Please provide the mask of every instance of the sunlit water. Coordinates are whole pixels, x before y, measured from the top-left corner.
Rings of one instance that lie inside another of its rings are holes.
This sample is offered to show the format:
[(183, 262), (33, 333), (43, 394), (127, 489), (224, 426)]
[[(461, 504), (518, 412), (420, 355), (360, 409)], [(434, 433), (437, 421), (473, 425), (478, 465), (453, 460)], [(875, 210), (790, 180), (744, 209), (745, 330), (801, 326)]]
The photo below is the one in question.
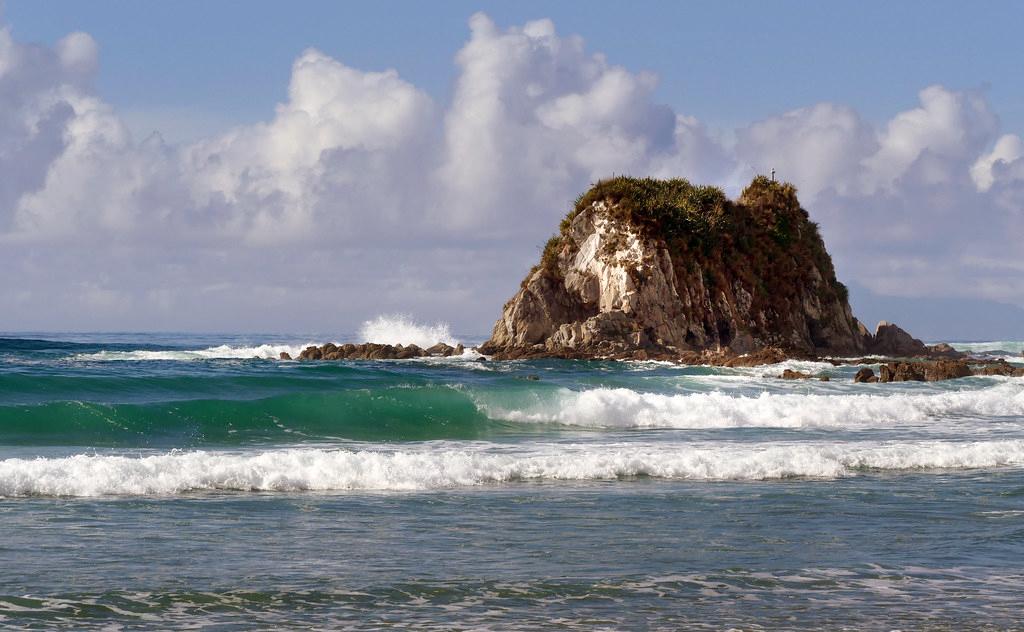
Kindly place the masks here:
[[(413, 626), (421, 628), (882, 629), (1001, 629), (1019, 627), (1024, 576), (1024, 380), (991, 377), (927, 384), (854, 385), (855, 368), (803, 362), (744, 370), (679, 367), (656, 363), (476, 362), (474, 355), (442, 360), (301, 363), (270, 360), (317, 337), (129, 335), (6, 336), (0, 345), (0, 626), (135, 629)], [(972, 350), (1019, 361), (1020, 342), (975, 345)], [(778, 380), (784, 367), (830, 375), (830, 382)]]

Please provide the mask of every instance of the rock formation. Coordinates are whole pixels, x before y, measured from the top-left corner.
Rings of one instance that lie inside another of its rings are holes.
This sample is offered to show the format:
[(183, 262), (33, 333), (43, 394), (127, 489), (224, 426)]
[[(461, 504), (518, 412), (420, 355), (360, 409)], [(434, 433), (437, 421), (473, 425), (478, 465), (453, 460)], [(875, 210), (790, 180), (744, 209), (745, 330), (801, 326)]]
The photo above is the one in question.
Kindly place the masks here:
[[(404, 346), (400, 344), (396, 345), (369, 343), (336, 345), (332, 343), (327, 343), (321, 346), (308, 346), (298, 356), (298, 360), (360, 360), (407, 359), (425, 357), (449, 357), (463, 354), (465, 349), (461, 343), (454, 347), (443, 343), (439, 343), (431, 347), (424, 349), (414, 344)], [(281, 359), (292, 359), (284, 357), (287, 353), (282, 353)]]
[(985, 362), (976, 362), (960, 359), (941, 359), (933, 361), (895, 361), (881, 364), (879, 376), (875, 376), (874, 371), (866, 367), (859, 370), (853, 379), (859, 383), (922, 381), (936, 381), (973, 376), (991, 376), (1024, 377), (1024, 367), (1016, 367), (1005, 361)]
[(530, 271), (517, 293), (507, 302), (489, 340), (479, 350), (498, 358), (545, 357), (659, 358), (725, 364), (751, 353), (776, 357), (852, 356), (869, 352), (888, 356), (930, 355), (929, 348), (896, 326), (882, 322), (873, 336), (852, 314), (845, 286), (839, 283), (817, 227), (798, 202), (794, 186), (757, 177), (734, 202), (714, 187), (694, 186), (684, 180), (617, 178), (601, 181), (582, 196), (543, 251), (541, 263)]

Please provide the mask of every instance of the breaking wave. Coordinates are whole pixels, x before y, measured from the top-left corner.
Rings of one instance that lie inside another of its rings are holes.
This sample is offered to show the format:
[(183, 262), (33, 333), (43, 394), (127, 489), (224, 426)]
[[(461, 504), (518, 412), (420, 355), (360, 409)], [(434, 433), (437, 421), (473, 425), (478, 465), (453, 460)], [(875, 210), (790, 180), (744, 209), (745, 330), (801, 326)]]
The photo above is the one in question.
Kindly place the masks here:
[(395, 314), (393, 315), (382, 315), (372, 320), (364, 322), (359, 332), (359, 338), (360, 342), (395, 345), (399, 344), (406, 345), (414, 344), (423, 348), (427, 348), (439, 343), (455, 346), (459, 342), (452, 336), (448, 323), (437, 323), (430, 325), (415, 322), (409, 315)]
[(104, 350), (92, 353), (75, 354), (74, 359), (88, 361), (181, 361), (223, 359), (277, 359), (283, 351), (296, 357), (305, 347), (315, 343), (308, 343), (303, 345), (269, 344), (233, 347), (228, 345), (222, 345), (196, 350), (142, 350), (116, 351)]
[(541, 445), (526, 453), (502, 452), (485, 443), (458, 449), (437, 448), (413, 451), (286, 449), (254, 453), (174, 452), (150, 456), (77, 455), (62, 458), (8, 459), (0, 461), (0, 497), (47, 496), (168, 495), (202, 491), (271, 491), (275, 492), (389, 490), (407, 491), (441, 489), (527, 481), (601, 481), (641, 477), (703, 481), (726, 480), (746, 481), (797, 478), (838, 478), (873, 470), (897, 471), (940, 469), (974, 469), (1024, 465), (1024, 440), (965, 443), (939, 442), (808, 444), (699, 444), (632, 446), (618, 445)]
[(1024, 384), (1006, 381), (984, 389), (914, 394), (904, 392), (885, 395), (850, 394), (783, 394), (763, 392), (758, 395), (738, 395), (721, 392), (680, 394), (671, 395), (639, 392), (623, 388), (599, 388), (582, 391), (559, 390), (547, 398), (539, 397), (530, 405), (522, 408), (479, 399), (476, 404), (491, 418), (516, 422), (546, 423), (604, 428), (704, 428), (753, 427), (795, 428), (804, 427), (866, 427), (888, 424), (918, 423), (934, 418), (1024, 415)]
[(1024, 341), (993, 341), (991, 342), (985, 342), (963, 343), (957, 342), (951, 343), (956, 350), (962, 351), (983, 357), (994, 359), (1004, 359), (1013, 362), (1024, 362)]

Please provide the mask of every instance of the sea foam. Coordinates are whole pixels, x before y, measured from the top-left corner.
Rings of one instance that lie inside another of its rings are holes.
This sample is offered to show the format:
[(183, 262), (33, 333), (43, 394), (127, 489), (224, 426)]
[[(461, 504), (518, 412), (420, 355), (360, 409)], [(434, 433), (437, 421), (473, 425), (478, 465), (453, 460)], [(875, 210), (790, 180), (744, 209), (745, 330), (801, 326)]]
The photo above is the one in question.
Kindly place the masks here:
[(93, 361), (182, 361), (220, 359), (277, 359), (283, 351), (294, 357), (313, 342), (304, 345), (266, 344), (255, 346), (237, 346), (222, 345), (196, 350), (143, 350), (121, 351), (102, 351), (73, 356), (76, 360)]
[(758, 395), (738, 395), (721, 392), (678, 394), (645, 393), (623, 388), (599, 388), (581, 391), (561, 390), (549, 396), (537, 398), (520, 409), (477, 397), (477, 405), (483, 413), (495, 419), (517, 422), (546, 423), (603, 428), (708, 428), (753, 427), (795, 428), (806, 427), (872, 427), (880, 425), (919, 423), (932, 419), (954, 417), (976, 418), (980, 417), (1024, 415), (1024, 383), (1015, 380), (1002, 382), (982, 389), (929, 393), (896, 392), (883, 395), (864, 394), (762, 393)]
[(457, 345), (458, 341), (453, 337), (447, 323), (439, 323), (428, 325), (417, 322), (407, 315), (394, 314), (392, 315), (382, 315), (372, 320), (364, 322), (359, 332), (359, 338), (361, 342), (395, 345), (399, 344), (406, 345), (414, 344), (422, 348), (428, 348), (441, 342), (453, 346)]
[(78, 455), (60, 458), (8, 459), (0, 461), (0, 497), (46, 496), (169, 495), (200, 491), (338, 491), (431, 490), (525, 481), (596, 481), (645, 477), (702, 481), (725, 480), (767, 480), (799, 477), (834, 478), (855, 475), (866, 470), (974, 469), (1024, 465), (1024, 440), (959, 443), (935, 441), (876, 443), (658, 444), (636, 446), (629, 444), (538, 445), (525, 452), (510, 452), (488, 444), (404, 451), (324, 449), (284, 449), (253, 453), (176, 452), (147, 456)]

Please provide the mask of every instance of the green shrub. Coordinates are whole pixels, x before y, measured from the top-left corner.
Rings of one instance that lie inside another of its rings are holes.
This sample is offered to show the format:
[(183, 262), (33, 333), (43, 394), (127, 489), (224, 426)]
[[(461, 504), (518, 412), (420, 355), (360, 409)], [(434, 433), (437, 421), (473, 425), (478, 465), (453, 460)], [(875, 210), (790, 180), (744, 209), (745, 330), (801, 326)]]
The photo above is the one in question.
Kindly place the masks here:
[(563, 243), (562, 236), (556, 235), (550, 238), (545, 244), (542, 249), (541, 262), (540, 264), (542, 268), (550, 272), (557, 270), (559, 256)]
[(604, 201), (610, 204), (612, 217), (632, 224), (650, 233), (667, 239), (686, 238), (706, 243), (713, 240), (729, 223), (729, 203), (722, 189), (711, 186), (695, 186), (686, 180), (677, 178), (665, 180), (620, 176), (599, 181), (576, 200), (574, 207), (562, 222), (561, 229), (563, 235), (577, 215), (596, 202)]

